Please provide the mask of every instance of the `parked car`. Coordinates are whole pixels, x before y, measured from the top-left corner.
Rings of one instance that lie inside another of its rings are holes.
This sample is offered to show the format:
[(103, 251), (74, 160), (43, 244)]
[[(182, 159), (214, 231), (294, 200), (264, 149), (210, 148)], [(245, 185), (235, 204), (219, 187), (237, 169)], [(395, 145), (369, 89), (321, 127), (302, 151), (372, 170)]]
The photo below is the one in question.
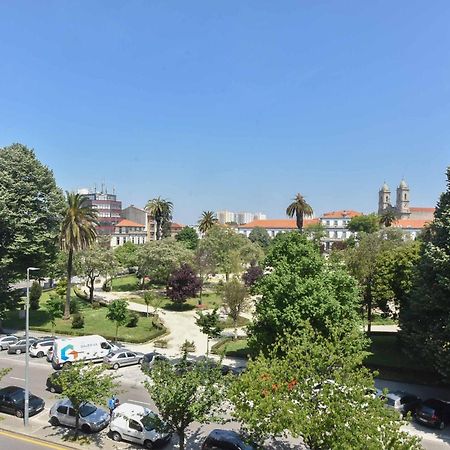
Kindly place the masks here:
[(237, 432), (229, 430), (214, 429), (216, 430), (211, 431), (207, 438), (205, 440), (202, 445), (201, 450), (217, 450), (221, 449), (228, 450), (256, 450), (256, 446), (251, 445), (244, 442)]
[(53, 346), (53, 344), (56, 338), (54, 337), (45, 337), (47, 338), (42, 338), (38, 340), (31, 345), (30, 346), (30, 355), (34, 357), (40, 358), (44, 357), (47, 353), (48, 349)]
[(420, 404), (416, 412), (416, 420), (421, 423), (427, 425), (439, 428), (440, 429), (444, 429), (446, 425), (450, 423), (450, 403), (437, 399), (428, 399)]
[[(90, 403), (86, 403), (81, 408), (79, 414), (79, 422), (78, 426), (84, 433), (96, 432), (106, 427), (109, 423), (110, 418), (109, 413), (105, 410), (97, 407)], [(55, 403), (50, 410), (50, 423), (54, 426), (63, 425), (71, 427), (75, 427), (76, 423), (76, 414), (69, 399), (62, 399)]]
[[(15, 415), (20, 418), (24, 417), (25, 403), (25, 391), (23, 388), (15, 386), (8, 386), (0, 390), (0, 411)], [(35, 415), (44, 409), (45, 404), (44, 400), (30, 393), (29, 396), (29, 416)]]
[(402, 391), (394, 391), (386, 394), (386, 406), (395, 410), (399, 412), (402, 416), (406, 416), (408, 413), (415, 414), (417, 408), (421, 402), (420, 398), (412, 394)]
[(157, 421), (157, 415), (149, 409), (140, 405), (128, 403), (123, 403), (114, 410), (110, 425), (111, 436), (114, 441), (119, 441), (124, 440), (140, 444), (147, 448), (152, 449), (157, 446), (161, 446), (169, 442), (171, 438), (171, 434), (154, 428)]
[(245, 373), (246, 367), (244, 366), (239, 366), (235, 367), (227, 365), (222, 365), (221, 367), (221, 371), (223, 375), (229, 374), (229, 373), (233, 375), (241, 375), (244, 371)]
[(62, 393), (62, 390), (60, 386), (57, 382), (57, 380), (61, 372), (57, 371), (56, 371), (49, 375), (49, 376), (46, 381), (46, 385), (48, 390), (53, 393)]
[(142, 359), (141, 368), (144, 370), (151, 370), (156, 361), (168, 361), (168, 358), (157, 352), (152, 352), (145, 354)]
[[(8, 348), (8, 354), (16, 354), (18, 355), (26, 351), (26, 338), (22, 338), (20, 339), (14, 343), (9, 345)], [(33, 337), (29, 337), (28, 341), (30, 346), (35, 342), (37, 341), (37, 338)]]
[(143, 361), (144, 354), (139, 352), (134, 352), (126, 349), (114, 350), (103, 358), (103, 362), (110, 368), (117, 370), (121, 367), (132, 365), (139, 364)]
[(19, 339), (20, 338), (14, 335), (5, 335), (0, 337), (0, 350), (3, 350), (8, 349), (9, 345), (10, 345), (18, 341)]

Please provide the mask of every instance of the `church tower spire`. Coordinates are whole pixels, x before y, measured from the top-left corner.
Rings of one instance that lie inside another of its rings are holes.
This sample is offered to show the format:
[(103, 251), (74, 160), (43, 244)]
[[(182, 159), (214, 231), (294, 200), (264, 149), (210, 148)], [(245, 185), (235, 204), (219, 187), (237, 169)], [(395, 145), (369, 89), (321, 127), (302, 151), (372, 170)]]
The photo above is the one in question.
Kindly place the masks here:
[(404, 179), (402, 179), (396, 191), (396, 210), (400, 217), (400, 218), (405, 219), (409, 218), (411, 213), (409, 204), (410, 198), (410, 191), (408, 186)]
[(378, 210), (378, 214), (380, 215), (387, 210), (391, 208), (391, 191), (385, 181), (379, 192)]

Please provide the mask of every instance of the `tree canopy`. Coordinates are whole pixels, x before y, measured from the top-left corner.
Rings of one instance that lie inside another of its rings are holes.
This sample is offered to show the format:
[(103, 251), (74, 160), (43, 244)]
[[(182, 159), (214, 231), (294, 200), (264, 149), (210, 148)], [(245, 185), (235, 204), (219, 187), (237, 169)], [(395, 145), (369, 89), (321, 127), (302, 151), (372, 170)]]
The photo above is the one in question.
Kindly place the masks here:
[(297, 228), (301, 231), (303, 230), (304, 218), (306, 216), (312, 216), (313, 212), (313, 208), (308, 204), (303, 196), (299, 192), (293, 200), (291, 204), (286, 208), (286, 214), (290, 217), (296, 217)]
[(145, 209), (147, 210), (151, 217), (153, 217), (156, 223), (156, 239), (161, 240), (163, 236), (163, 228), (168, 225), (170, 225), (171, 219), (172, 221), (173, 204), (172, 202), (161, 198), (162, 197), (158, 197), (152, 199), (147, 202)]
[(116, 259), (118, 263), (121, 267), (130, 269), (137, 266), (137, 252), (138, 246), (130, 241), (126, 241), (123, 245), (119, 246), (114, 249), (114, 254)]
[(268, 247), (271, 241), (271, 239), (266, 229), (261, 227), (256, 227), (250, 232), (249, 237), (250, 241), (254, 243), (259, 245), (260, 247), (264, 249)]
[(450, 197), (450, 167), (447, 167), (447, 186), (446, 191), (442, 193), (435, 212), (434, 219), (430, 224), (423, 236), (423, 242), (417, 272), (417, 276), (410, 294), (400, 315), (401, 335), (405, 348), (416, 358), (421, 357), (435, 368), (446, 381), (450, 380), (450, 354), (449, 350), (450, 334)]
[(196, 296), (200, 290), (202, 285), (202, 281), (200, 277), (197, 276), (192, 267), (187, 264), (183, 264), (178, 268), (173, 271), (169, 278), (166, 289), (167, 296), (174, 302), (180, 304), (185, 302), (188, 298)]
[(26, 276), (26, 268), (32, 266), (40, 268), (39, 275), (44, 276), (55, 260), (57, 253), (57, 240), (64, 207), (64, 198), (61, 190), (57, 187), (54, 177), (53, 172), (36, 158), (34, 151), (19, 143), (6, 147), (0, 148), (0, 296), (3, 300), (0, 304), (1, 311), (7, 303), (6, 299), (10, 298), (9, 289), (9, 284)]
[(214, 212), (212, 211), (203, 211), (201, 217), (198, 222), (199, 231), (204, 234), (218, 222), (217, 218)]
[(350, 328), (359, 325), (358, 309), (359, 299), (356, 281), (340, 267), (330, 268), (316, 246), (302, 234), (295, 232), (278, 235), (270, 247), (264, 264), (271, 272), (264, 275), (256, 285), (255, 292), (262, 296), (256, 302), (256, 306), (253, 323), (248, 326), (250, 335), (249, 344), (256, 352), (265, 351), (285, 335), (301, 329), (305, 320), (309, 320), (314, 328), (325, 335), (337, 323), (348, 323)]
[(198, 243), (199, 239), (197, 233), (194, 228), (187, 226), (182, 228), (182, 229), (175, 237), (176, 240), (183, 243), (188, 249), (192, 250), (196, 250)]
[(372, 213), (372, 214), (356, 216), (352, 218), (347, 225), (347, 229), (353, 232), (360, 233), (362, 232), (367, 233), (372, 233), (376, 232), (379, 228), (379, 218), (376, 214)]

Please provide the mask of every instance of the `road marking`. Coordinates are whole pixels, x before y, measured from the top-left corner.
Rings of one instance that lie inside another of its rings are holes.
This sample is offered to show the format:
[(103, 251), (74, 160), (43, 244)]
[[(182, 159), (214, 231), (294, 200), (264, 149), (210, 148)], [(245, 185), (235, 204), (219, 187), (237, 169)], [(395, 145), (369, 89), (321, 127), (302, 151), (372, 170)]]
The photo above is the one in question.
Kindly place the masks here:
[(147, 405), (151, 406), (151, 404), (147, 402), (138, 401), (138, 400), (129, 399), (128, 401), (140, 404)]
[(13, 376), (9, 377), (10, 378), (15, 380), (24, 381), (26, 380), (22, 378), (12, 377)]
[(53, 444), (42, 441), (32, 438), (27, 437), (13, 433), (8, 432), (4, 431), (0, 431), (0, 437), (1, 435), (14, 439), (19, 440), (30, 443), (40, 446), (57, 450), (67, 450), (67, 447), (63, 447), (56, 444)]

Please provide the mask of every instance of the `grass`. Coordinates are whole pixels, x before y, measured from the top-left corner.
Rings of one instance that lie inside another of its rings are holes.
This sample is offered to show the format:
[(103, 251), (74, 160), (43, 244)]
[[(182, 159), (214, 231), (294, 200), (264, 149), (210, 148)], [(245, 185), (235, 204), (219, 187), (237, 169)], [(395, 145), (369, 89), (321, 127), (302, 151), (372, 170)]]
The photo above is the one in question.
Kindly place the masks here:
[[(372, 316), (372, 325), (397, 325), (398, 323), (397, 321), (389, 317), (384, 317), (378, 314)], [(367, 321), (365, 321), (366, 326), (367, 325)]]
[(371, 342), (370, 350), (372, 353), (366, 360), (366, 365), (380, 366), (384, 366), (392, 368), (409, 369), (413, 370), (417, 368), (417, 361), (410, 358), (402, 351), (400, 343), (397, 337), (396, 333), (383, 333), (385, 334), (371, 335)]
[[(222, 329), (229, 328), (234, 328), (234, 324), (232, 319), (228, 316), (227, 319), (220, 322), (220, 326)], [(237, 327), (242, 327), (248, 325), (250, 322), (250, 320), (244, 317), (240, 316), (239, 315), (237, 322)]]
[(224, 351), (224, 356), (229, 357), (234, 357), (247, 358), (250, 353), (250, 350), (247, 344), (247, 338), (241, 338), (234, 340), (230, 338), (226, 338), (221, 340), (212, 347), (211, 352), (216, 354), (220, 354)]
[(115, 292), (136, 291), (139, 287), (139, 281), (135, 274), (125, 276), (112, 279), (112, 291)]
[[(79, 329), (73, 329), (71, 320), (56, 319), (56, 326), (54, 330), (54, 334), (81, 335), (98, 334), (103, 336), (108, 339), (115, 339), (115, 324), (106, 318), (107, 307), (92, 308), (88, 303), (78, 300), (80, 308), (80, 312), (84, 317), (85, 323), (83, 328)], [(122, 341), (135, 343), (146, 342), (161, 335), (166, 331), (163, 327), (155, 326), (150, 318), (141, 316), (136, 327), (130, 328), (124, 326), (119, 328), (118, 339)], [(47, 296), (42, 296), (40, 302), (41, 308), (36, 311), (30, 311), (30, 329), (35, 331), (52, 332), (52, 328), (48, 312), (44, 309), (49, 293), (46, 292)], [(19, 311), (10, 311), (1, 325), (6, 329), (23, 330), (25, 323), (24, 319), (19, 318)], [(73, 295), (72, 299), (77, 298)]]

